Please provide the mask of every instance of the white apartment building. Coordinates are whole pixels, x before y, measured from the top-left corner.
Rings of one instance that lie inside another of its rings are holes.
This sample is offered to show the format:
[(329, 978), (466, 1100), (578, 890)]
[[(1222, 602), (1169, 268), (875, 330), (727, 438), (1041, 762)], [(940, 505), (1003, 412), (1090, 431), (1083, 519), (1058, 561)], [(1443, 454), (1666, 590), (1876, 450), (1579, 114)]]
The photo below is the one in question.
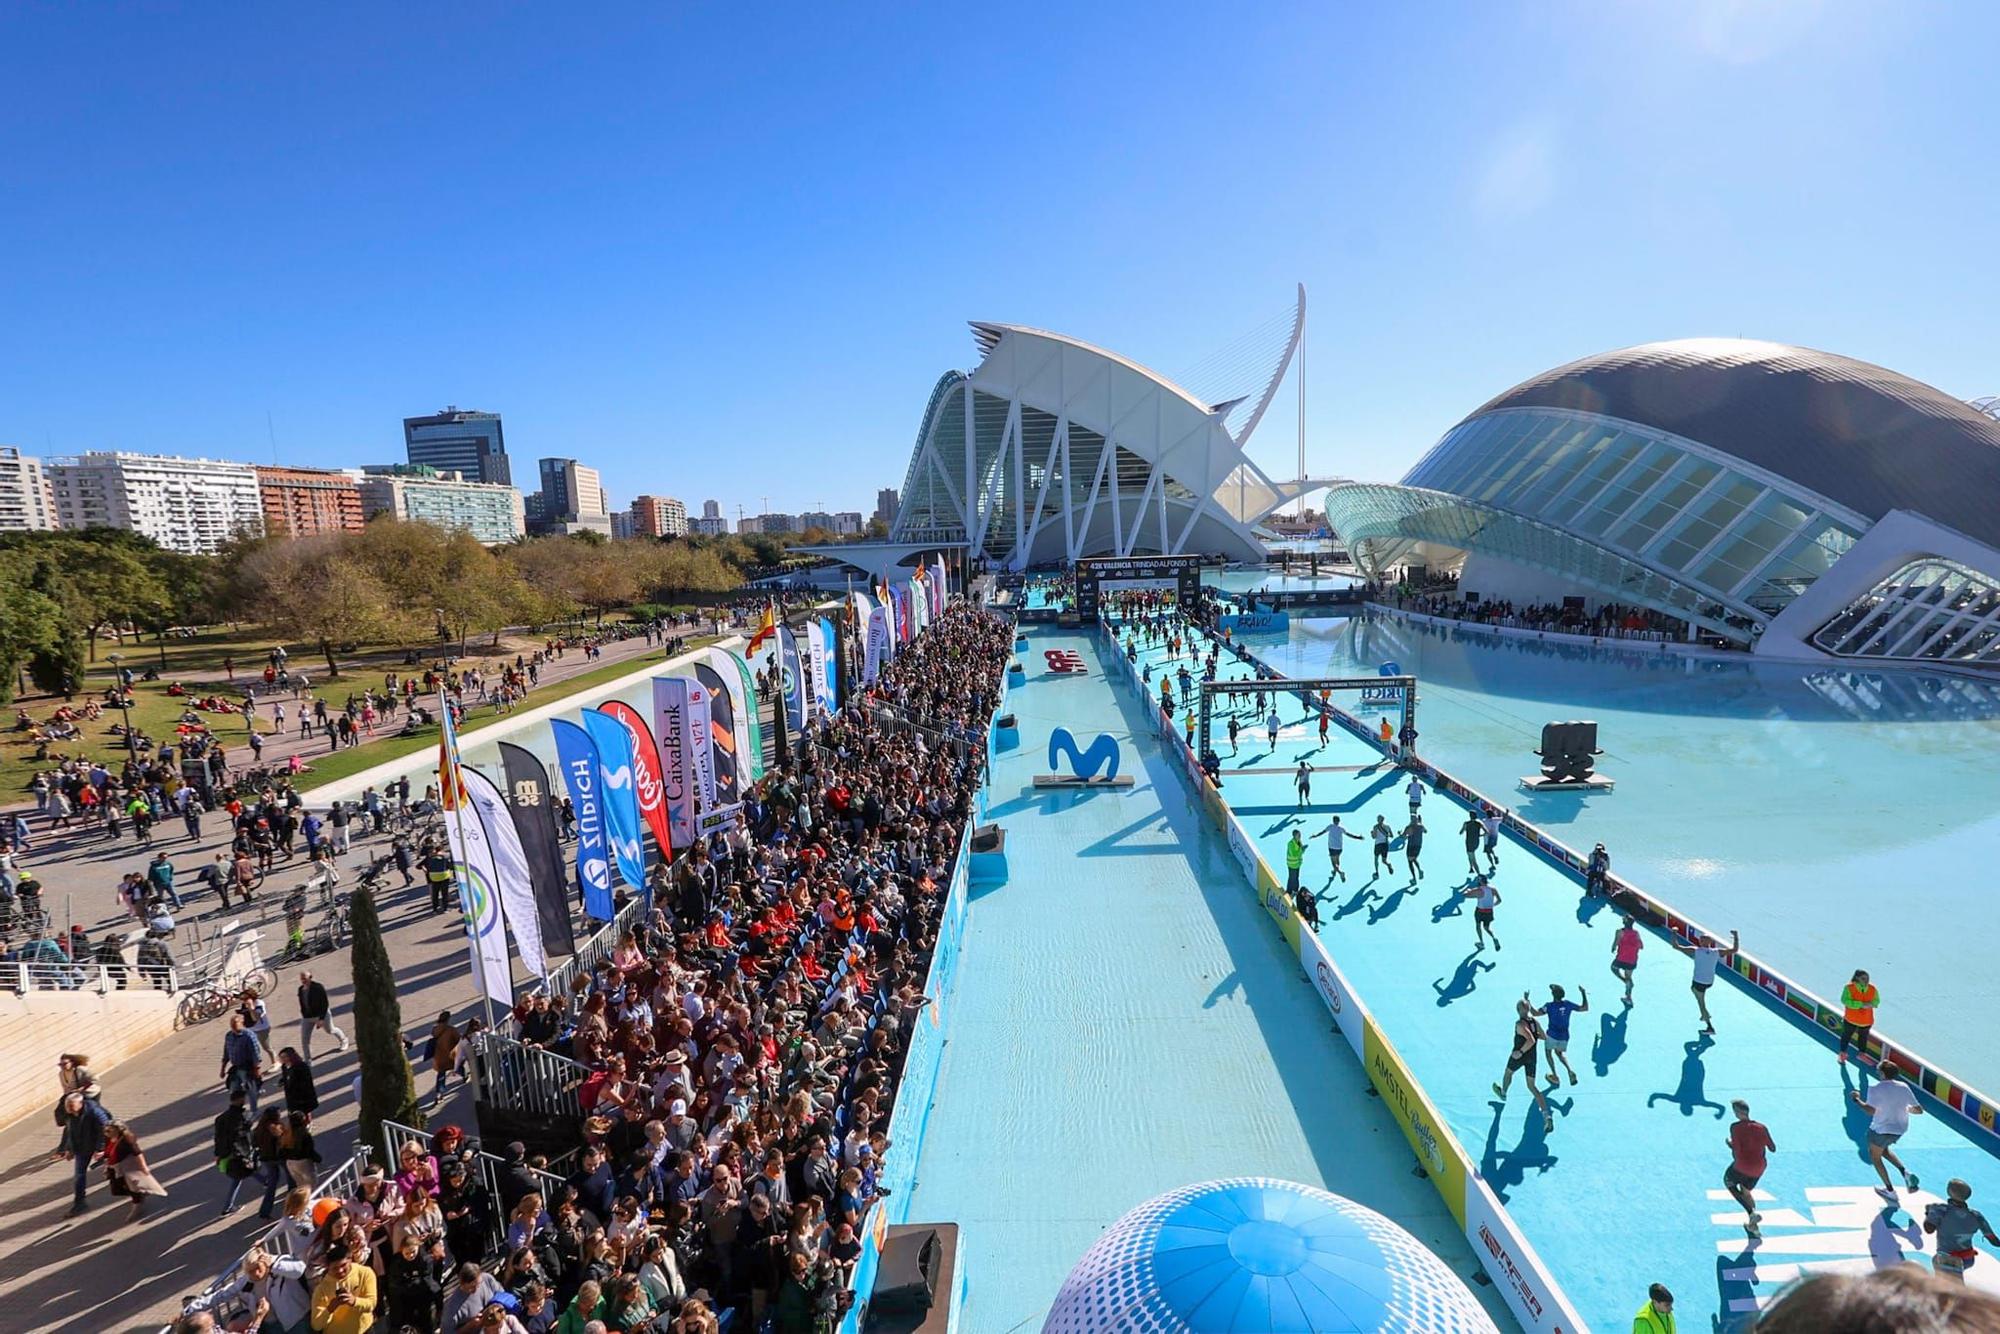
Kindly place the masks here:
[(139, 532), (168, 549), (192, 554), (213, 553), (233, 536), (263, 533), (263, 511), (255, 469), (248, 464), (108, 450), (48, 461), (46, 471), (58, 525), (63, 528), (111, 527)]
[(0, 531), (45, 531), (56, 527), (54, 503), (39, 458), (23, 455), (18, 448), (0, 446)]

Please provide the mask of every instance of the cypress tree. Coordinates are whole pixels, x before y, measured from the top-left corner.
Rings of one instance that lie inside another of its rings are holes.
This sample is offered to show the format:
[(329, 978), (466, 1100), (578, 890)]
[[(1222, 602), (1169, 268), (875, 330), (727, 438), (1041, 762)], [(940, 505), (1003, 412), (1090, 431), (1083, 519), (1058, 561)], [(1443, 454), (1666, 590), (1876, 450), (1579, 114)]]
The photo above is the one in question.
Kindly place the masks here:
[(387, 1120), (420, 1129), (425, 1124), (418, 1100), (411, 1066), (403, 1041), (400, 1007), (392, 968), (372, 894), (365, 888), (357, 888), (350, 897), (355, 1040), (360, 1065), (361, 1085), (357, 1141), (379, 1153), (382, 1143), (382, 1123)]

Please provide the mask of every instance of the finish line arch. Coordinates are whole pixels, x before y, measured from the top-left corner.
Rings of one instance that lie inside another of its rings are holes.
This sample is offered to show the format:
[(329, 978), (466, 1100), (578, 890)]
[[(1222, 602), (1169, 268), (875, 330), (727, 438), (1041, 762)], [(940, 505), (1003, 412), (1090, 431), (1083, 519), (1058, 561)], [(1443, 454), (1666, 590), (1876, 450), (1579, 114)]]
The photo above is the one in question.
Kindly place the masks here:
[(1318, 698), (1320, 690), (1335, 692), (1377, 692), (1394, 691), (1399, 694), (1401, 719), (1398, 736), (1415, 726), (1418, 679), (1411, 675), (1378, 675), (1370, 677), (1342, 677), (1302, 678), (1268, 677), (1229, 681), (1205, 681), (1198, 683), (1197, 761), (1212, 753), (1211, 738), (1212, 705), (1215, 696), (1262, 693), (1297, 695), (1314, 713), (1324, 708)]
[(1087, 623), (1099, 620), (1100, 588), (1105, 583), (1173, 581), (1181, 608), (1193, 608), (1200, 598), (1200, 573), (1205, 558), (1198, 554), (1078, 558), (1074, 567), (1078, 616)]

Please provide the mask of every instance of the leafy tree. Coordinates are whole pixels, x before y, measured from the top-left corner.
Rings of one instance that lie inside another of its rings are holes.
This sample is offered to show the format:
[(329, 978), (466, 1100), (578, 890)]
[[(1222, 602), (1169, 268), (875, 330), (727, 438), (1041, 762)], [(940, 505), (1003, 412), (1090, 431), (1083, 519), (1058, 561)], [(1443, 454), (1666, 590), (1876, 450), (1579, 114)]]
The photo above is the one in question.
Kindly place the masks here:
[(260, 623), (282, 637), (315, 645), (325, 658), (330, 675), (340, 675), (336, 649), (395, 636), (409, 627), (408, 617), (399, 611), (381, 577), (353, 552), (340, 534), (269, 543), (248, 554), (242, 562), (237, 584), (249, 599), (248, 609)]
[(402, 1020), (395, 979), (372, 892), (358, 887), (351, 895), (352, 971), (355, 991), (354, 1024), (361, 1083), (357, 1140), (371, 1146), (382, 1144), (382, 1122), (393, 1121), (419, 1129), (425, 1126), (411, 1066), (403, 1044)]
[(23, 666), (39, 686), (47, 675), (54, 683), (43, 688), (60, 689), (66, 672), (72, 682), (80, 679), (82, 670), (82, 645), (50, 589), (51, 583), (45, 560), (9, 552), (0, 554), (0, 703), (10, 702)]
[(84, 629), (89, 657), (94, 662), (97, 639), (106, 628), (128, 621), (154, 620), (172, 602), (166, 585), (152, 563), (132, 543), (102, 540), (93, 529), (72, 537), (65, 533), (56, 551), (61, 600), (67, 613)]

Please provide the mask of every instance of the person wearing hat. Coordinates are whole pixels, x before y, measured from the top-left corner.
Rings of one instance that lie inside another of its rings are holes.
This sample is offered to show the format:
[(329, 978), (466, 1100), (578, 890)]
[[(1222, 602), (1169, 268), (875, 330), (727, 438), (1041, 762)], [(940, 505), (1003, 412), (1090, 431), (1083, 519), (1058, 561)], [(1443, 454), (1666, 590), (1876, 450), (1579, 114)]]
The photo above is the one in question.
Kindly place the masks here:
[(497, 1177), (497, 1188), (503, 1213), (511, 1216), (522, 1199), (530, 1194), (539, 1194), (541, 1188), (527, 1161), (527, 1146), (519, 1140), (507, 1143), (505, 1162)]

